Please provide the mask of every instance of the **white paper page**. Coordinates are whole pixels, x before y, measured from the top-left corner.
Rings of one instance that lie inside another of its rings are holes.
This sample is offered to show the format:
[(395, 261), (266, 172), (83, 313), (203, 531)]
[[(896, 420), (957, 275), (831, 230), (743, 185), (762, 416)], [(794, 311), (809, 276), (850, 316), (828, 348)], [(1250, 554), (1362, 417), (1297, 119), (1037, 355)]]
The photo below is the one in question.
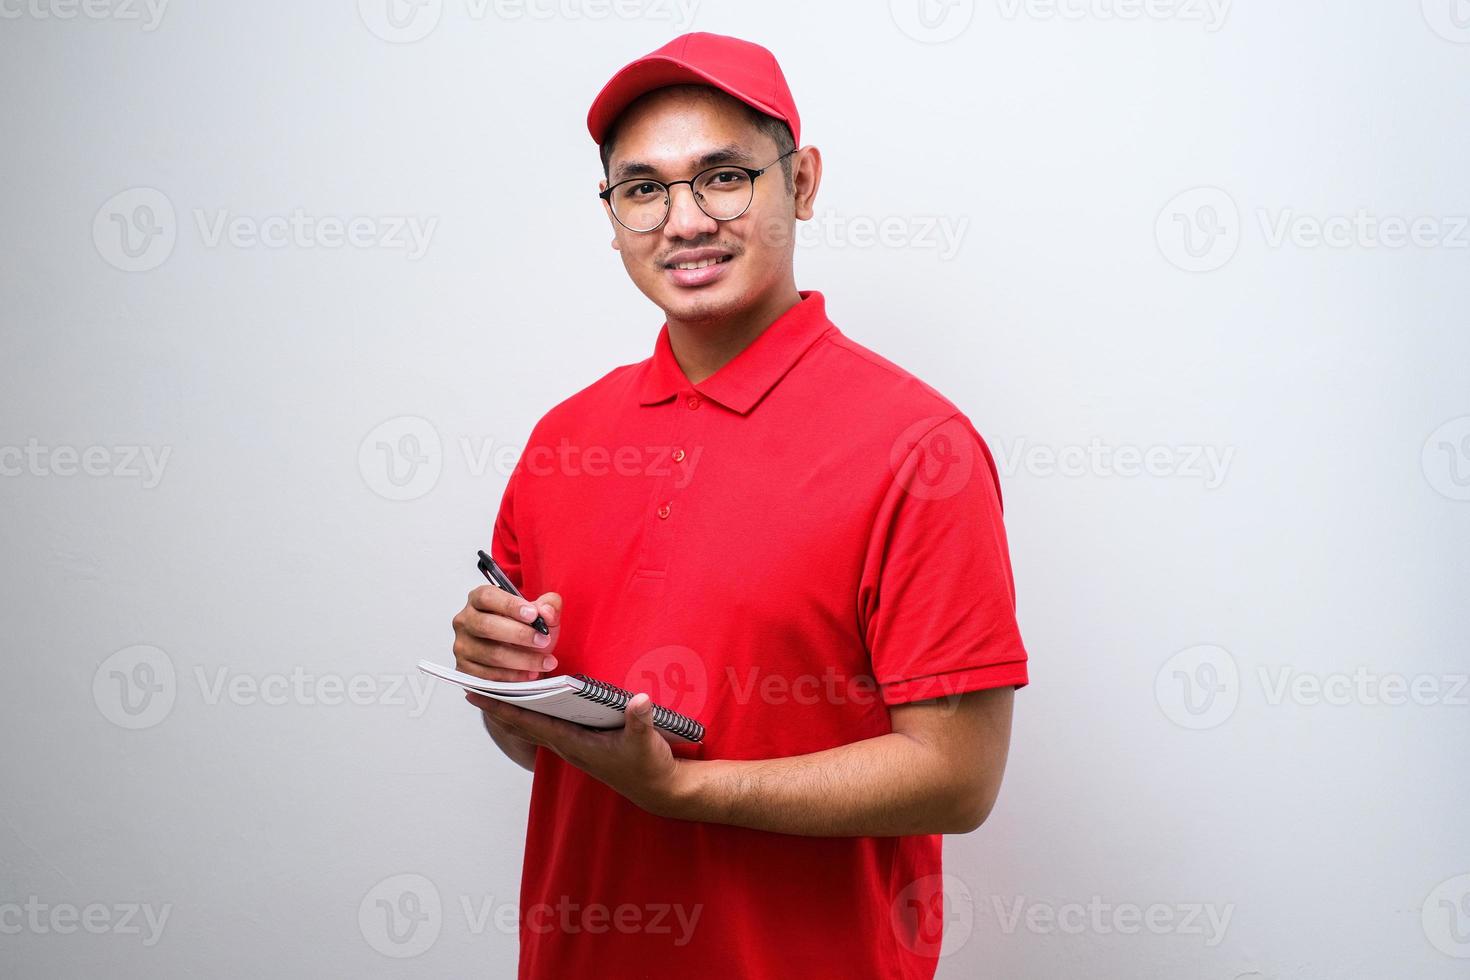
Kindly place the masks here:
[(487, 680), (427, 661), (420, 661), (418, 667), (427, 673), (486, 696), (590, 727), (602, 729), (621, 728), (624, 723), (624, 714), (615, 708), (579, 697), (574, 692), (580, 684), (576, 679), (564, 676), (521, 682), (504, 682)]

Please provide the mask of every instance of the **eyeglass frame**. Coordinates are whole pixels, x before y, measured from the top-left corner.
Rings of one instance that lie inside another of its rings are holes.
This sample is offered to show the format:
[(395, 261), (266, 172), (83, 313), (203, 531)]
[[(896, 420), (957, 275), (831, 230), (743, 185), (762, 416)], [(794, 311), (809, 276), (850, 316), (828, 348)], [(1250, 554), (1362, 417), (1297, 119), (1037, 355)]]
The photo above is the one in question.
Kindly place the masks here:
[[(655, 232), (666, 223), (672, 211), (672, 187), (681, 184), (689, 184), (695, 204), (701, 212), (715, 221), (733, 221), (744, 215), (754, 202), (755, 184), (757, 178), (788, 156), (802, 147), (794, 147), (777, 157), (771, 164), (759, 169), (733, 164), (719, 164), (702, 170), (689, 179), (665, 182), (649, 177), (630, 177), (613, 184), (598, 193), (598, 197), (606, 203), (615, 220), (626, 229), (635, 234), (647, 234)], [(722, 169), (735, 169), (745, 172), (751, 181), (750, 199), (740, 212), (728, 218), (718, 218), (708, 213), (700, 202), (698, 193), (694, 191), (694, 183), (705, 174)], [(620, 218), (611, 202), (611, 195), (616, 188), (630, 182), (649, 182), (664, 187), (666, 201), (665, 214), (659, 223), (648, 229), (634, 229)]]

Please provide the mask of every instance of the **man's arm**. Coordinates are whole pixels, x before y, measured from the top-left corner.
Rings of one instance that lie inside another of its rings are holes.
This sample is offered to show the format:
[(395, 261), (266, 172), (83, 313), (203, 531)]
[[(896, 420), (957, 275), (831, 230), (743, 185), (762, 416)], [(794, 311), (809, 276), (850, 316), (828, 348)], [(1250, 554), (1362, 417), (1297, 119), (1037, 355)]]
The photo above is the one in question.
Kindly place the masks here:
[(814, 836), (883, 836), (969, 832), (979, 827), (991, 812), (999, 791), (1008, 753), (1015, 688), (1008, 686), (891, 707), (892, 733), (814, 753), (772, 760), (688, 760), (687, 776), (667, 817), (728, 824), (779, 833)]
[(970, 832), (982, 824), (996, 800), (1008, 753), (1014, 692), (1009, 686), (890, 707), (893, 732), (815, 753), (769, 760), (703, 760), (677, 756), (653, 726), (652, 700), (640, 692), (630, 701), (624, 727), (598, 732), (521, 707), (470, 693), (467, 699), (516, 736), (547, 748), (651, 813), (668, 818), (729, 824), (767, 831), (808, 836), (884, 836)]
[(485, 728), (497, 746), (514, 762), (528, 771), (535, 772), (536, 745), (509, 732), (492, 720), (488, 714), (483, 714)]

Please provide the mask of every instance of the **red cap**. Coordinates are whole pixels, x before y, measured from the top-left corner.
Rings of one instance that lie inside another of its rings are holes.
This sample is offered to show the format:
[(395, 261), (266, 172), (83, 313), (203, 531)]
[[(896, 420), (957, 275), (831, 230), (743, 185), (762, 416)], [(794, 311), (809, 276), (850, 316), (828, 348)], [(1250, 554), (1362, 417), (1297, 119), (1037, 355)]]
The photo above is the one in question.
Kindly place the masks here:
[(703, 32), (683, 34), (653, 52), (626, 65), (612, 77), (594, 100), (586, 122), (594, 141), (601, 145), (611, 124), (630, 103), (648, 91), (671, 85), (691, 83), (713, 86), (766, 114), (787, 122), (794, 140), (800, 146), (800, 124), (797, 109), (779, 64), (771, 52), (758, 44), (732, 37)]

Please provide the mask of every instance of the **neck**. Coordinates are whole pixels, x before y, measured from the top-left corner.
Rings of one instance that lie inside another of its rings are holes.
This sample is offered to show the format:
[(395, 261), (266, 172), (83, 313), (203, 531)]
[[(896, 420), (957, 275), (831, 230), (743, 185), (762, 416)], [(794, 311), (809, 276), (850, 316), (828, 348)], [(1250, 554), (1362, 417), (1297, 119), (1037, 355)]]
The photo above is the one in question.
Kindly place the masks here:
[(731, 316), (705, 320), (683, 320), (667, 317), (670, 345), (676, 361), (690, 383), (697, 385), (713, 375), (754, 341), (778, 318), (802, 300), (793, 283), (789, 281), (759, 302)]

